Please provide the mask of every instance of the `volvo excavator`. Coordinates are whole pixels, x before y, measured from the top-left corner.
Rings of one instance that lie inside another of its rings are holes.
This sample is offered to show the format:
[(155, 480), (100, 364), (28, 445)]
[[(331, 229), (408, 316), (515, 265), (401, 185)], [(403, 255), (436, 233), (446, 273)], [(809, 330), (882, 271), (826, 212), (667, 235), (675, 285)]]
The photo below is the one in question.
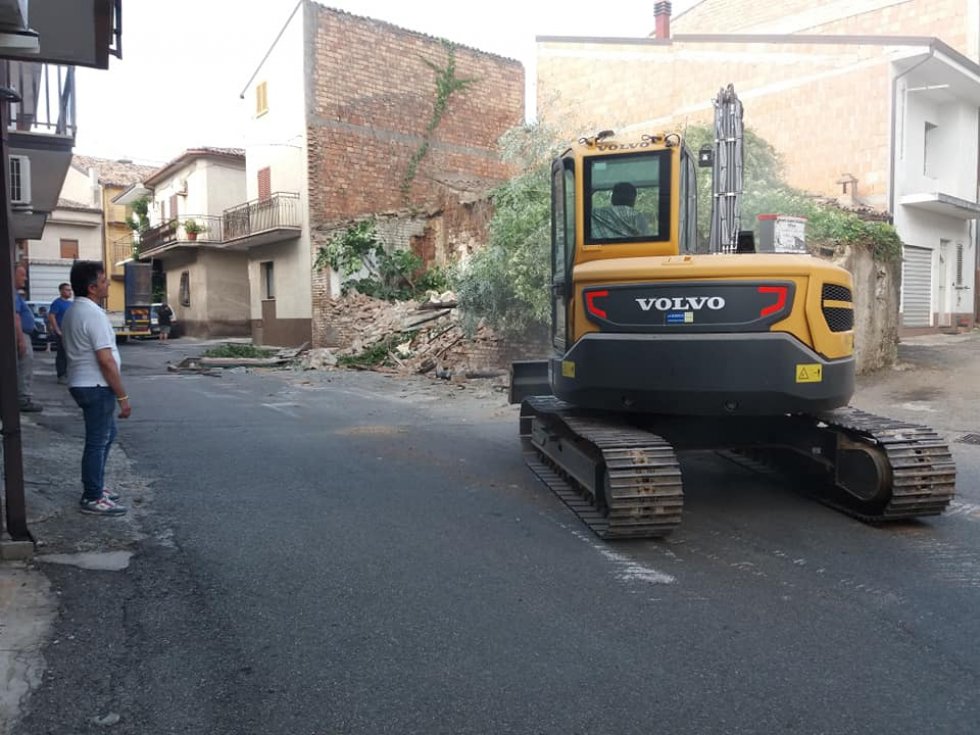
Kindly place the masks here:
[[(609, 130), (579, 140), (553, 162), (551, 170), (552, 353), (548, 359), (513, 363), (510, 400), (520, 404), (520, 433), (526, 463), (600, 538), (662, 538), (681, 521), (684, 493), (678, 450), (713, 450), (751, 465), (781, 472), (824, 503), (870, 523), (941, 514), (954, 495), (955, 468), (947, 442), (930, 428), (872, 415), (848, 406), (855, 387), (853, 284), (849, 272), (809, 253), (760, 243), (739, 229), (742, 176), (742, 105), (730, 84), (715, 99), (715, 143), (693, 153), (678, 132), (619, 135)], [(712, 165), (712, 231), (705, 246), (698, 242), (696, 173), (699, 166)]]

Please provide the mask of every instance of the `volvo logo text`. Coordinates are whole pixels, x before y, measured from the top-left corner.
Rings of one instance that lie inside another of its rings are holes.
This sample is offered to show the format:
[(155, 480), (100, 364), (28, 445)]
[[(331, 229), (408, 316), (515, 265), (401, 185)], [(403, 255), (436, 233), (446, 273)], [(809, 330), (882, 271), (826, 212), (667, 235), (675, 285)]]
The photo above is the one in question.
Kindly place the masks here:
[(696, 311), (706, 308), (713, 310), (722, 310), (725, 306), (725, 299), (719, 296), (687, 296), (689, 297), (657, 298), (639, 298), (635, 299), (642, 311), (646, 312), (652, 309), (663, 312), (668, 311)]

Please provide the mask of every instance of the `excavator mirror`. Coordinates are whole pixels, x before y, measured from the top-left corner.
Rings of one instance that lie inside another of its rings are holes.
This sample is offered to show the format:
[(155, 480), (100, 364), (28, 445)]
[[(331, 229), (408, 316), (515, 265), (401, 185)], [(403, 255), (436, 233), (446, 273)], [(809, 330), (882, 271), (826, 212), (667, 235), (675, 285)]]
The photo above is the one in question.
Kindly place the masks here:
[(713, 149), (710, 144), (705, 144), (699, 149), (698, 156), (698, 165), (703, 168), (708, 167), (712, 167), (714, 160)]

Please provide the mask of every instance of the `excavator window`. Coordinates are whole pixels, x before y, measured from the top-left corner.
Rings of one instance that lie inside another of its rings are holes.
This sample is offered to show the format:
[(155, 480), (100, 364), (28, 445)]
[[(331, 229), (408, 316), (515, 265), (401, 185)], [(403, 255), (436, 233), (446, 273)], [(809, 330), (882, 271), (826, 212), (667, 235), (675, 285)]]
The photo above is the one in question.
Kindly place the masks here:
[(642, 153), (587, 158), (585, 163), (584, 180), (586, 190), (585, 239), (588, 244), (606, 244), (668, 240), (670, 233), (670, 168), (671, 160), (669, 151), (652, 151)]

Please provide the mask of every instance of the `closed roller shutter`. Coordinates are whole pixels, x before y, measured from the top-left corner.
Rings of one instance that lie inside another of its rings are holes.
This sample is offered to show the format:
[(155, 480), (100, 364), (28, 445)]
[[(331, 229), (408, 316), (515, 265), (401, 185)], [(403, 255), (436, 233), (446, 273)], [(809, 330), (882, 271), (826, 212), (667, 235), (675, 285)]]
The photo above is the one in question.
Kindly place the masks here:
[(63, 282), (69, 282), (69, 279), (72, 263), (60, 264), (30, 262), (28, 267), (30, 300), (49, 303), (59, 296), (58, 285)]
[(902, 325), (908, 327), (931, 327), (932, 250), (913, 246), (905, 246), (903, 250), (902, 287)]

